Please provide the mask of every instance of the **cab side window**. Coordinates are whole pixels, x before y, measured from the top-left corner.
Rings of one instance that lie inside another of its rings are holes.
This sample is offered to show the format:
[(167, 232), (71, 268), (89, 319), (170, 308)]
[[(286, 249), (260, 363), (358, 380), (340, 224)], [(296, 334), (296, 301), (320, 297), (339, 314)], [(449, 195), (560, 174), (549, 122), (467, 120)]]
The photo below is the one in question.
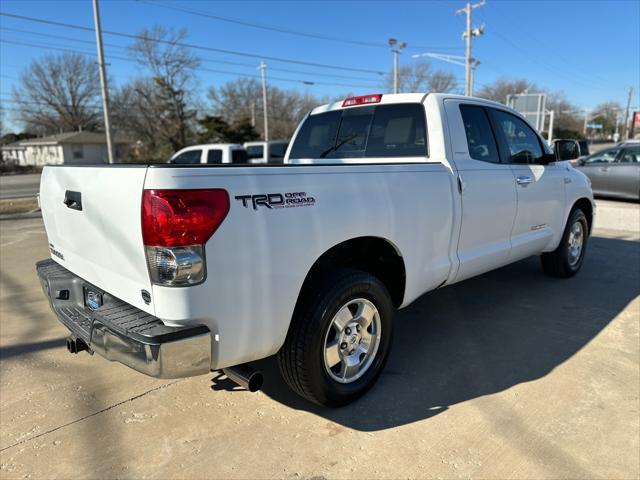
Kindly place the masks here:
[(537, 163), (544, 153), (537, 135), (525, 122), (516, 116), (500, 110), (495, 109), (491, 109), (494, 120), (498, 130), (498, 135), (502, 134), (508, 148), (508, 163), (519, 164), (530, 164)]
[(470, 105), (461, 105), (460, 109), (465, 130), (470, 157), (477, 160), (493, 163), (500, 163), (497, 147), (489, 119), (485, 110), (483, 107)]
[(210, 164), (221, 164), (222, 162), (222, 158), (223, 154), (222, 150), (216, 149), (212, 149), (208, 151), (207, 156), (207, 163)]
[(170, 163), (177, 164), (198, 164), (201, 162), (201, 158), (202, 150), (191, 150), (182, 153), (173, 159)]
[(632, 147), (630, 148), (626, 148), (622, 156), (619, 160), (620, 163), (633, 163), (635, 164), (640, 163), (640, 147)]
[(608, 149), (610, 150), (605, 150), (592, 155), (584, 159), (584, 164), (613, 163), (618, 154), (620, 150), (618, 149)]

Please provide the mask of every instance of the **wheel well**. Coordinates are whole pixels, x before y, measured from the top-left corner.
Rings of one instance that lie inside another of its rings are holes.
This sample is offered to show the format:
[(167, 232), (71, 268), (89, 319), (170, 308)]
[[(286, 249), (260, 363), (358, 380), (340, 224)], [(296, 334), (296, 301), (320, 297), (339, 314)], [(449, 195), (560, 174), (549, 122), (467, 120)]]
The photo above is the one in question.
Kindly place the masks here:
[(331, 269), (343, 267), (356, 269), (368, 272), (383, 282), (390, 294), (395, 308), (399, 307), (403, 301), (405, 289), (405, 266), (402, 258), (391, 243), (379, 237), (359, 237), (341, 243), (333, 247), (321, 255), (313, 265), (305, 279), (302, 290), (316, 277)]
[(589, 229), (589, 232), (591, 232), (593, 224), (593, 207), (591, 201), (587, 198), (581, 198), (574, 203), (572, 210), (578, 208), (582, 210), (586, 217)]

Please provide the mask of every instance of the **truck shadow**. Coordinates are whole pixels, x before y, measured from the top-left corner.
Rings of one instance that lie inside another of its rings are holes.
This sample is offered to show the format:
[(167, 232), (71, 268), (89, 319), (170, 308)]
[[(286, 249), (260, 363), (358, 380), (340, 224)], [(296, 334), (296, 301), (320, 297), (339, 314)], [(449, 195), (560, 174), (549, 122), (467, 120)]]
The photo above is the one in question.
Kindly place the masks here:
[(530, 258), (471, 280), (426, 294), (409, 307), (397, 312), (393, 348), (385, 370), (372, 390), (352, 405), (339, 409), (329, 409), (315, 406), (293, 394), (282, 380), (273, 357), (254, 364), (263, 371), (265, 379), (263, 391), (269, 397), (292, 408), (305, 410), (361, 432), (382, 430), (430, 418), (461, 402), (502, 391), (516, 385), (543, 377), (578, 352), (612, 321), (640, 292), (640, 243), (623, 239), (592, 237), (589, 246), (589, 254), (580, 274), (569, 280), (549, 279), (542, 274), (538, 258)]

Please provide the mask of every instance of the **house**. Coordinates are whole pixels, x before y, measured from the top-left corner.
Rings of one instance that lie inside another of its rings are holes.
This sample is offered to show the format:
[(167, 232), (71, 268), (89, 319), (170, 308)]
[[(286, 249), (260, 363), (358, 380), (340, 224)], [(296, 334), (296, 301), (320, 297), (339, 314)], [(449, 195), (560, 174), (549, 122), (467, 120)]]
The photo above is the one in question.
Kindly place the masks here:
[[(105, 134), (90, 132), (69, 132), (45, 137), (24, 140), (0, 147), (3, 163), (22, 165), (33, 165), (40, 166), (48, 164), (91, 164), (107, 162), (107, 151)], [(114, 150), (115, 161), (121, 160), (126, 154), (128, 149), (132, 143), (129, 139), (116, 135), (114, 142)]]

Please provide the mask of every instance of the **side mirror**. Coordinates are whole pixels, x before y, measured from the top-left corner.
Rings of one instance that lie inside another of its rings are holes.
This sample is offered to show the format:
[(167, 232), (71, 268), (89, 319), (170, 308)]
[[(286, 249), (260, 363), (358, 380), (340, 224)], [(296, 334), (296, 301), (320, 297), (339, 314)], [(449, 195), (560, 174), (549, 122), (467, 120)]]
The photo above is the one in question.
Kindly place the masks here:
[(573, 140), (554, 140), (554, 150), (557, 161), (561, 161), (574, 160), (580, 158), (580, 148), (578, 142)]

